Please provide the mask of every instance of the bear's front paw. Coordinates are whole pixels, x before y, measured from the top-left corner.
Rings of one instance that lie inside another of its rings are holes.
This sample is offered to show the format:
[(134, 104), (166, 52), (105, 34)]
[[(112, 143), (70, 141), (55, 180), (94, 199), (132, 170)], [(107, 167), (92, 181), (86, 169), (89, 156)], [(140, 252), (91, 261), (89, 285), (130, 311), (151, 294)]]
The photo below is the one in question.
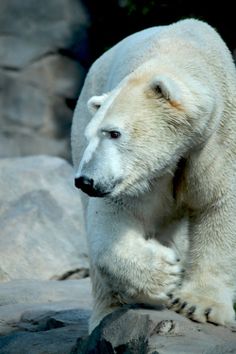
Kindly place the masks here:
[(203, 323), (208, 322), (220, 325), (230, 326), (235, 324), (235, 314), (232, 301), (228, 300), (231, 298), (225, 292), (222, 285), (222, 294), (219, 294), (221, 290), (217, 289), (210, 288), (202, 288), (194, 286), (195, 285), (190, 286), (187, 284), (180, 289), (174, 292), (169, 294), (170, 299), (168, 304), (168, 308), (172, 309), (177, 312), (182, 314), (191, 319), (195, 321)]
[(149, 303), (157, 304), (158, 303), (165, 303), (169, 299), (167, 294), (176, 289), (181, 283), (181, 279), (183, 274), (183, 270), (180, 261), (173, 250), (164, 246), (159, 248), (158, 252), (153, 260), (150, 266), (151, 271), (150, 275), (150, 279), (147, 283), (146, 294)]

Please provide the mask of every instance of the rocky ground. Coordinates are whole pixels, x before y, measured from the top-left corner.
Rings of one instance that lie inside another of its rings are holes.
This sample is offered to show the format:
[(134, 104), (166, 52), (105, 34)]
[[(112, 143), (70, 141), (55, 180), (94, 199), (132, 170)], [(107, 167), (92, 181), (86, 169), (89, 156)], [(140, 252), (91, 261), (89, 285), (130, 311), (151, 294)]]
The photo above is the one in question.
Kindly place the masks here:
[(49, 281), (31, 280), (16, 280), (0, 284), (0, 353), (3, 354), (40, 354), (59, 353), (63, 354), (70, 353), (78, 337), (88, 335), (88, 320), (91, 309), (91, 288), (89, 278), (88, 279), (59, 281), (53, 280)]
[(208, 324), (202, 325), (193, 322), (171, 311), (160, 309), (123, 308), (106, 317), (98, 327), (88, 337), (88, 319), (91, 312), (91, 287), (89, 278), (78, 280), (54, 281), (40, 281), (32, 280), (12, 281), (0, 285), (0, 354), (123, 354), (223, 354), (236, 353), (236, 331)]

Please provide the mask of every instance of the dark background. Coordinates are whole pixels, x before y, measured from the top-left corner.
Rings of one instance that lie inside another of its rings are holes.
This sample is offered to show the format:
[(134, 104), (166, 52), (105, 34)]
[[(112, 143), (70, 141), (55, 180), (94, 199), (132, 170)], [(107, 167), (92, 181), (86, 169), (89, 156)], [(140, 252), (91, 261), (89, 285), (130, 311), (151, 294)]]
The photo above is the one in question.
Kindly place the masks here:
[(234, 1), (205, 1), (171, 0), (167, 1), (159, 0), (106, 0), (102, 1), (84, 0), (83, 2), (91, 16), (91, 25), (89, 29), (90, 55), (88, 63), (89, 65), (106, 50), (123, 38), (132, 33), (152, 26), (164, 25), (169, 24), (178, 20), (190, 17), (206, 21), (212, 26), (216, 28), (232, 51), (236, 48), (235, 29), (235, 11), (233, 8)]

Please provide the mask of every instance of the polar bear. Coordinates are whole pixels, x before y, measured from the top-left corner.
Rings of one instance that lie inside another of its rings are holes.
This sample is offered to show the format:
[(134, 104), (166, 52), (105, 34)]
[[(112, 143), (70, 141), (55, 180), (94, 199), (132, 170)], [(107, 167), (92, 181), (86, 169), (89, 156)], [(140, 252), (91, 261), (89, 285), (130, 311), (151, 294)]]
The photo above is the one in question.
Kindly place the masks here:
[(169, 307), (196, 321), (227, 325), (235, 322), (233, 305), (236, 287), (236, 195), (235, 182), (236, 152), (236, 73), (231, 55), (224, 42), (212, 27), (205, 23), (194, 19), (186, 19), (167, 26), (150, 28), (127, 37), (105, 53), (93, 64), (88, 74), (74, 114), (72, 129), (72, 155), (76, 172), (75, 185), (89, 196), (84, 199), (94, 298), (94, 308), (90, 323), (90, 331), (96, 326), (104, 316), (125, 303), (165, 304)]

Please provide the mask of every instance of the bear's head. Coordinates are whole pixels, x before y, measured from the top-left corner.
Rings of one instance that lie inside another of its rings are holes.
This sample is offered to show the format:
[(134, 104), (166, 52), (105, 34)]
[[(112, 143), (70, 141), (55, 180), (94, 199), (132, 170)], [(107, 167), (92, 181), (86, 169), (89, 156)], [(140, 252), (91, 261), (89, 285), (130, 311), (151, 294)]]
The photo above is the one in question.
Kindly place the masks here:
[(75, 180), (75, 185), (91, 196), (104, 197), (102, 196), (116, 197), (122, 195), (136, 196), (150, 189), (153, 181), (169, 172), (173, 173), (180, 158), (185, 156), (189, 151), (198, 147), (206, 141), (215, 128), (216, 120), (212, 120), (212, 116), (215, 109), (215, 98), (211, 91), (192, 78), (187, 76), (175, 75), (164, 70), (156, 70), (155, 66), (148, 63), (125, 78), (115, 89), (108, 93), (100, 96), (93, 96), (88, 102), (88, 108), (93, 116), (85, 131), (87, 143)]

